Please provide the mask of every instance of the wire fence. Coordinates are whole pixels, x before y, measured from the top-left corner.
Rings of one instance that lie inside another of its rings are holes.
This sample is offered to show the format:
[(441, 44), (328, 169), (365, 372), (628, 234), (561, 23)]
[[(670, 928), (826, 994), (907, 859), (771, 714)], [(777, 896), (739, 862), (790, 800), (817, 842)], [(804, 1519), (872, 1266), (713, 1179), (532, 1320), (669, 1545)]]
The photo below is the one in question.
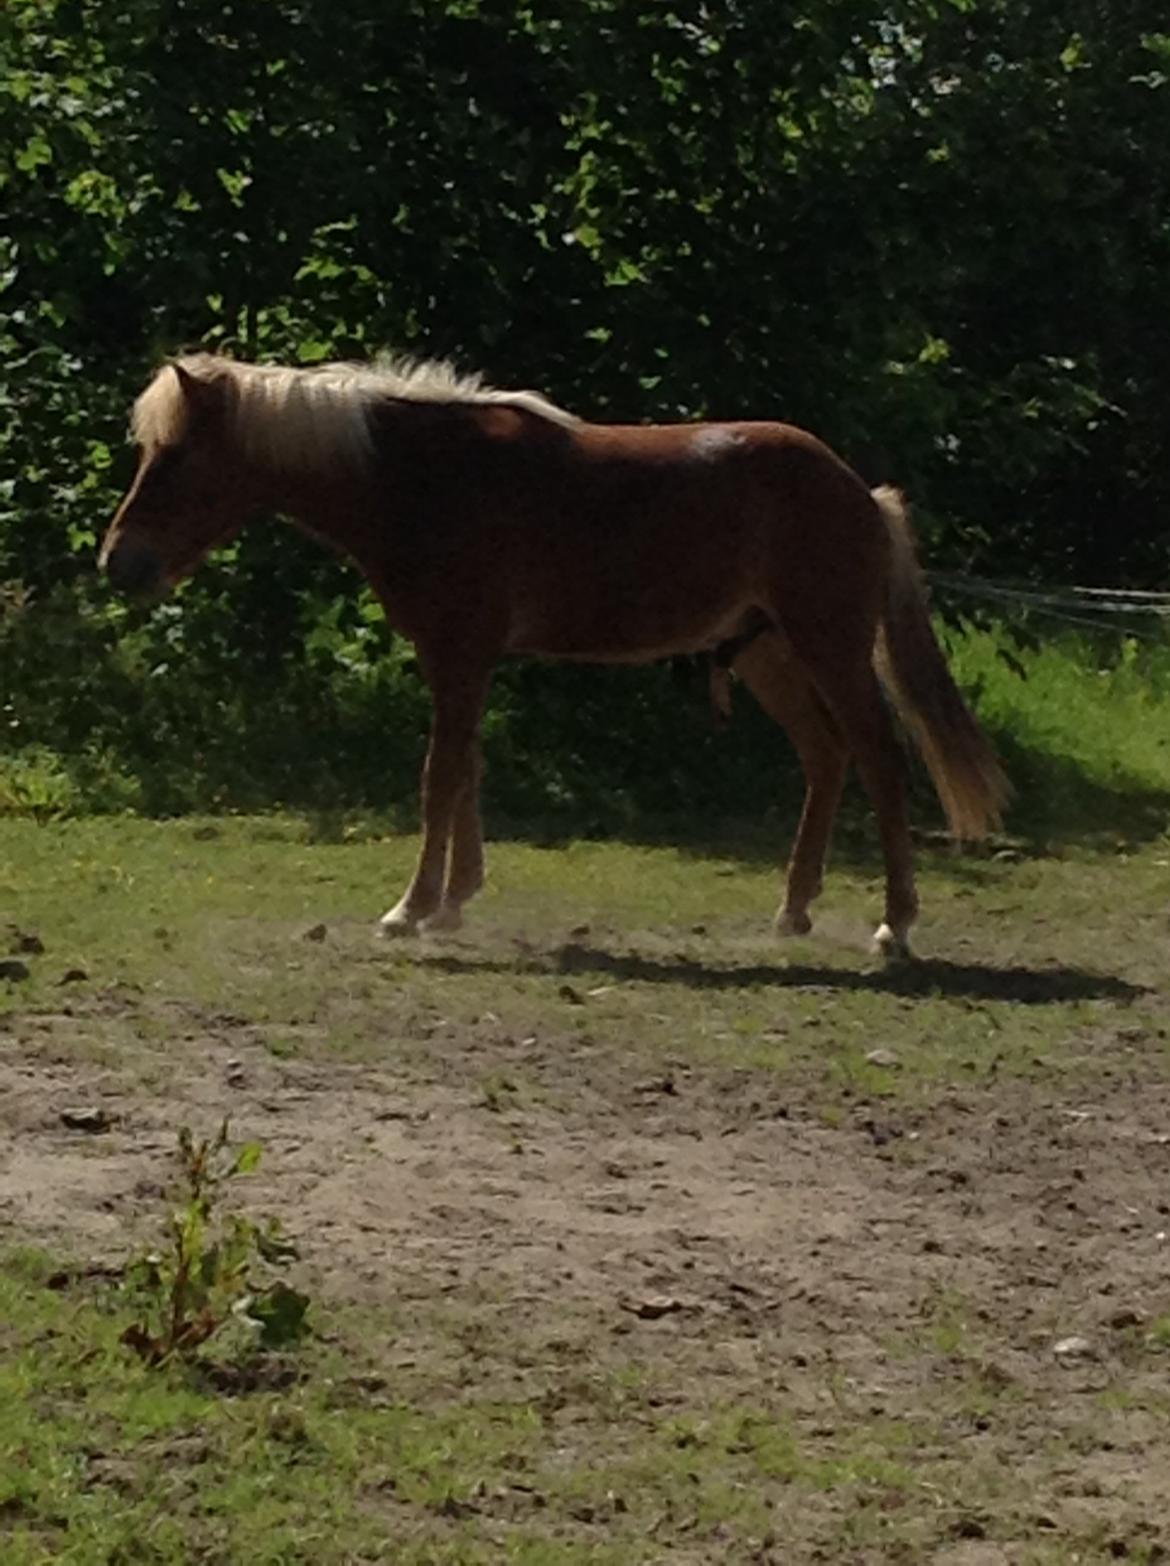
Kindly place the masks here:
[(1166, 633), (1163, 622), (1170, 620), (1170, 593), (1141, 590), (1070, 586), (1052, 590), (1042, 590), (961, 574), (935, 571), (927, 574), (936, 599), (951, 597), (980, 601), (1005, 611), (1014, 611), (1022, 617), (1036, 615), (1100, 632), (1108, 630), (1150, 641), (1164, 641)]

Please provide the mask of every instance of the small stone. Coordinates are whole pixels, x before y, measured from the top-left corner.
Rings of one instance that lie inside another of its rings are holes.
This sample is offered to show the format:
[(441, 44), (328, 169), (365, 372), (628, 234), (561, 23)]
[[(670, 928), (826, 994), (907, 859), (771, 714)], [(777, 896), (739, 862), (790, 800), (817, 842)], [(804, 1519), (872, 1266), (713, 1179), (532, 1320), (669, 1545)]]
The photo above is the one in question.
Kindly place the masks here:
[(13, 928), (9, 950), (12, 954), (27, 955), (42, 955), (45, 950), (44, 942), (37, 934)]
[(584, 1005), (584, 1000), (580, 993), (567, 983), (561, 985), (558, 990), (558, 996), (569, 1003), (575, 1005)]
[(111, 1118), (107, 1112), (99, 1107), (86, 1107), (61, 1111), (60, 1120), (67, 1128), (91, 1134), (98, 1134), (109, 1130), (112, 1123)]
[(323, 942), (328, 934), (327, 926), (323, 923), (318, 923), (304, 932), (303, 939), (317, 943)]
[(1086, 1337), (1074, 1335), (1057, 1341), (1053, 1346), (1052, 1351), (1057, 1358), (1064, 1361), (1092, 1358), (1096, 1355), (1092, 1342)]
[(16, 958), (0, 959), (0, 979), (12, 982), (19, 982), (27, 980), (30, 976), (30, 969), (28, 964)]
[(633, 1091), (638, 1094), (662, 1094), (673, 1097), (678, 1092), (673, 1078), (669, 1076), (663, 1076), (646, 1080), (635, 1085)]
[(635, 1299), (623, 1299), (619, 1301), (621, 1308), (628, 1311), (644, 1320), (656, 1320), (668, 1315), (685, 1309), (680, 1301), (673, 1296), (658, 1295)]
[(875, 1048), (866, 1054), (865, 1059), (867, 1063), (880, 1067), (892, 1069), (898, 1069), (901, 1065), (900, 1058), (892, 1051), (884, 1048)]
[(86, 981), (89, 976), (86, 970), (79, 967), (73, 967), (66, 970), (59, 982), (62, 986), (63, 985)]

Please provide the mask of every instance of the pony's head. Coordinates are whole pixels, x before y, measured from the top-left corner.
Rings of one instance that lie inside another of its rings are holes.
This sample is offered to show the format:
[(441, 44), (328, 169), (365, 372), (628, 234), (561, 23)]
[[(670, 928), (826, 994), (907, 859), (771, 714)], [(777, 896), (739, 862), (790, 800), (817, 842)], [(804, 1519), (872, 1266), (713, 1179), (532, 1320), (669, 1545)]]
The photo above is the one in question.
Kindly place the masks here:
[(133, 483), (118, 509), (103, 541), (98, 563), (118, 590), (134, 594), (151, 594), (170, 587), (192, 572), (209, 550), (230, 540), (262, 504), (248, 463), (238, 460), (236, 444), (231, 438), (234, 389), (230, 376), (220, 373), (221, 360), (198, 356), (168, 364), (156, 375), (134, 406), (130, 427), (139, 449), (139, 464)]

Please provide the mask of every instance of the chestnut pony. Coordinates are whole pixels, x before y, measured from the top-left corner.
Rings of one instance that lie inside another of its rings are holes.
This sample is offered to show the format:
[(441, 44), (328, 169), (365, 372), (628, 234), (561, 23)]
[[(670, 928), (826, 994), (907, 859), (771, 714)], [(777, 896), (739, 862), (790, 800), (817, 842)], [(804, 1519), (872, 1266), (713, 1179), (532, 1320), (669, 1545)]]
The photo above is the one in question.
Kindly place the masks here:
[(433, 698), (433, 723), (422, 781), (423, 835), (418, 864), (406, 892), (380, 923), (387, 934), (458, 927), (463, 906), (482, 885), (479, 726), (494, 665), (507, 654), (630, 664), (713, 649), (789, 732), (805, 770), (807, 790), (777, 925), (781, 932), (806, 932), (848, 763), (853, 758), (876, 813), (886, 868), (886, 901), (875, 945), (888, 956), (904, 955), (917, 906), (901, 757), (882, 687), (919, 746), (956, 837), (979, 837), (995, 823), (1008, 791), (1003, 774), (950, 676), (932, 628), (903, 501), (893, 489), (870, 490), (823, 443), (797, 428), (767, 421), (609, 427), (581, 421), (532, 391), (497, 391), (437, 363), (403, 361), (306, 369), (256, 366), (200, 353), (166, 363), (133, 406), (132, 430), (141, 454), (137, 474), (106, 535), (100, 561), (120, 590), (149, 593), (175, 583), (257, 514), (281, 512), (352, 557), (377, 592), (392, 626), (413, 641)]

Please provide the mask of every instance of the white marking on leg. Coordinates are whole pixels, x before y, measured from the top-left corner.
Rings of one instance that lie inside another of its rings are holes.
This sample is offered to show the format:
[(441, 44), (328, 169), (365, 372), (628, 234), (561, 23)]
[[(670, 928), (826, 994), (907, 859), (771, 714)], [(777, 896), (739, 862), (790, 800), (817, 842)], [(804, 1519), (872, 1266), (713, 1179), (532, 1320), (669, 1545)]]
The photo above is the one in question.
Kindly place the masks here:
[(381, 918), (379, 926), (380, 933), (387, 937), (413, 936), (417, 931), (419, 922), (418, 918), (409, 907), (408, 900), (405, 896)]
[(886, 962), (893, 963), (913, 960), (908, 941), (908, 927), (902, 931), (895, 930), (888, 922), (883, 922), (876, 931), (873, 939), (872, 948), (875, 954), (883, 957)]

